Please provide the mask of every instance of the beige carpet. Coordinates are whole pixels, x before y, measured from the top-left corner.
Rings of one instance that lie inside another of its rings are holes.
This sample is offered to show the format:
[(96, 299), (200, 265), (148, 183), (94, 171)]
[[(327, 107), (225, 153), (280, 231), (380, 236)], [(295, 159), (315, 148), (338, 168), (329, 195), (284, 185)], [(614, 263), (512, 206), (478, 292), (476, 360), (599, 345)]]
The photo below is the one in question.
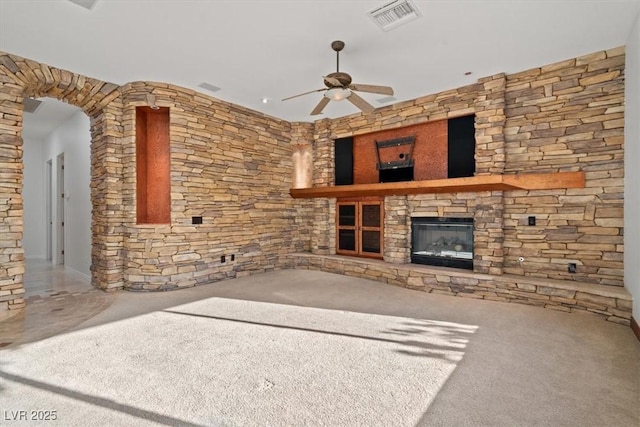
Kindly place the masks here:
[(74, 330), (48, 339), (0, 350), (0, 406), (3, 425), (33, 425), (41, 423), (10, 420), (19, 411), (56, 411), (57, 425), (202, 425), (262, 425), (397, 426), (523, 425), (640, 426), (640, 345), (629, 329), (588, 316), (579, 316), (513, 304), (482, 302), (420, 293), (358, 279), (310, 271), (280, 271), (182, 291), (157, 294), (118, 293), (112, 306)]

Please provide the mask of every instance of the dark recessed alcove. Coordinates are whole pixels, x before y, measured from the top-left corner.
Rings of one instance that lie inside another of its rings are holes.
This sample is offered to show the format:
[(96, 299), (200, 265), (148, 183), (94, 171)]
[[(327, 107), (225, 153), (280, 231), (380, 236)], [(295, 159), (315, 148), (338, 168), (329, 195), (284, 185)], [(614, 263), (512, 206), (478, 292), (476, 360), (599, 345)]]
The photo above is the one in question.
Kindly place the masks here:
[(475, 172), (475, 115), (471, 115), (450, 119), (448, 121), (448, 154), (447, 158), (448, 166), (448, 178), (469, 177), (474, 176)]
[(388, 169), (384, 169), (379, 171), (379, 182), (382, 183), (395, 182), (414, 181), (414, 167), (405, 167), (407, 168)]
[(335, 140), (334, 148), (335, 174), (335, 185), (351, 185), (354, 183), (353, 166), (353, 139), (351, 136), (346, 138), (340, 138)]

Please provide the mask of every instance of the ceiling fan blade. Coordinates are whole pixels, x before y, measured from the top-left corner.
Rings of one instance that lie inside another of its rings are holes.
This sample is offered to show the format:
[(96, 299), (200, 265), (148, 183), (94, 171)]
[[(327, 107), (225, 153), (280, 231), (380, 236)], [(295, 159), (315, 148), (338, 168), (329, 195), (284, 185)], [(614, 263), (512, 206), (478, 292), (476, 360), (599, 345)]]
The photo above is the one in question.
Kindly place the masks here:
[(372, 112), (375, 108), (362, 98), (355, 93), (356, 92), (351, 92), (350, 96), (346, 98), (348, 100), (354, 105), (364, 112), (364, 113), (368, 113)]
[(326, 90), (326, 88), (322, 88), (320, 89), (314, 90), (303, 93), (296, 95), (292, 96), (282, 99), (282, 101), (290, 100), (291, 99), (309, 94)]
[(371, 93), (390, 95), (390, 96), (394, 94), (393, 88), (386, 86), (371, 85), (363, 84), (352, 84), (348, 87), (353, 90)]
[(330, 99), (323, 96), (319, 103), (316, 106), (311, 113), (311, 115), (316, 115), (321, 114), (322, 111), (330, 101)]

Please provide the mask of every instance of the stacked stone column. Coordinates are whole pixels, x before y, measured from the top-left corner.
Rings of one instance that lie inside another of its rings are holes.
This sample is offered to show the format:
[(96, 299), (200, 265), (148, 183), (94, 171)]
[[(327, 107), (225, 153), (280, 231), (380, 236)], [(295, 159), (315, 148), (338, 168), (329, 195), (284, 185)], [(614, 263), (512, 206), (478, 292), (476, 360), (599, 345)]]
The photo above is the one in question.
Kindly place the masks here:
[(95, 112), (91, 118), (91, 132), (92, 136), (91, 153), (91, 199), (93, 208), (92, 219), (92, 243), (91, 264), (92, 284), (103, 289), (118, 288), (124, 285), (124, 233), (125, 205), (123, 201), (123, 158), (121, 116), (121, 104), (114, 101), (102, 109)]
[(23, 236), (23, 217), (24, 211), (22, 195), (23, 170), (22, 159), (22, 142), (21, 133), (23, 112), (21, 86), (10, 82), (1, 82), (0, 87), (0, 238), (0, 310), (24, 308), (23, 276), (25, 271), (24, 258), (24, 251), (21, 244)]
[[(475, 126), (476, 150), (475, 154), (476, 162), (476, 175), (500, 175), (504, 173), (506, 157), (505, 151), (504, 127), (506, 122), (505, 109), (505, 99), (506, 77), (503, 73), (479, 80), (479, 91), (475, 101), (476, 113)], [(501, 190), (476, 193), (476, 207), (474, 213), (474, 272), (499, 275), (503, 273), (504, 253), (503, 245), (504, 241), (504, 194)]]
[(384, 219), (384, 261), (392, 263), (401, 264), (410, 262), (410, 223), (408, 215), (408, 201), (407, 196), (387, 196), (385, 199), (384, 208), (385, 212)]
[[(336, 198), (321, 199), (313, 199), (313, 212), (311, 252), (317, 254), (333, 254), (336, 250), (336, 227), (335, 220)], [(313, 182), (314, 186), (329, 186), (334, 185), (334, 155), (333, 140), (331, 137), (331, 124), (330, 120), (327, 119), (315, 122), (314, 141), (314, 175)]]

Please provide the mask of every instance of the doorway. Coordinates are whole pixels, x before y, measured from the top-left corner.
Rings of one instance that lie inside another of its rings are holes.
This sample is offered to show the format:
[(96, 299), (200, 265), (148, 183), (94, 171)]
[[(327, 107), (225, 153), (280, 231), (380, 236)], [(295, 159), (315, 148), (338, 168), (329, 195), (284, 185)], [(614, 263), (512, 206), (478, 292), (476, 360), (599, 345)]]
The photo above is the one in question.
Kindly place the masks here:
[(56, 193), (57, 219), (56, 223), (57, 231), (56, 260), (56, 264), (64, 264), (65, 242), (65, 194), (64, 163), (64, 153), (62, 153), (57, 156), (57, 195)]
[(51, 261), (53, 260), (53, 243), (52, 239), (53, 227), (53, 199), (52, 195), (53, 169), (52, 159), (46, 160), (45, 169), (45, 186), (46, 208), (46, 260)]
[(90, 289), (90, 269), (86, 259), (90, 257), (90, 215), (91, 211), (90, 192), (90, 119), (76, 107), (50, 98), (45, 98), (35, 113), (24, 112), (22, 135), (23, 141), (25, 226), (24, 235), (25, 249), (24, 298), (28, 305), (32, 298), (43, 298), (54, 295), (61, 291), (85, 291)]

